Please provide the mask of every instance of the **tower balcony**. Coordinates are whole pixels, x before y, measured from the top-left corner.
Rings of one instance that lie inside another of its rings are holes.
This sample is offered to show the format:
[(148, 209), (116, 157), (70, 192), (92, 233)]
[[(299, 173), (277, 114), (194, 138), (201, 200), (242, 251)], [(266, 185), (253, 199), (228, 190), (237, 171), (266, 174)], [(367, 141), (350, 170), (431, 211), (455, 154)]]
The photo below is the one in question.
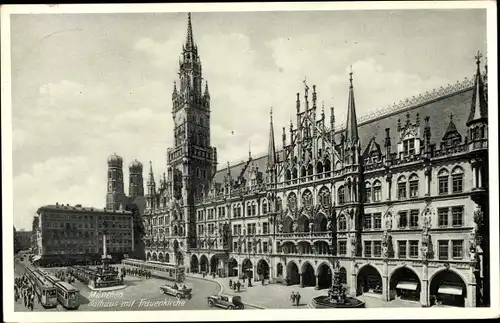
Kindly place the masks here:
[(331, 232), (327, 231), (318, 231), (314, 232), (302, 232), (282, 233), (276, 234), (276, 240), (279, 241), (294, 241), (296, 242), (300, 240), (305, 240), (309, 241), (318, 240), (327, 240), (331, 239)]

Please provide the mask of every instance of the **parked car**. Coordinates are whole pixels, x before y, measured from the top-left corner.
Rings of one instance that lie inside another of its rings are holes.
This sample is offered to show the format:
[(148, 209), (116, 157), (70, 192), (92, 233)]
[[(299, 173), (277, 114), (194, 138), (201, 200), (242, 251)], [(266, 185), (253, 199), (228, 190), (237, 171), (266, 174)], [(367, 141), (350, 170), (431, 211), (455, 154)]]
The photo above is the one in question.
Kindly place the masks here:
[(170, 285), (161, 285), (160, 289), (163, 294), (166, 294), (174, 296), (178, 298), (178, 299), (185, 298), (189, 299), (191, 298), (191, 294), (192, 288), (187, 288), (184, 284), (183, 287), (182, 287), (176, 284)]
[(226, 309), (234, 310), (235, 309), (244, 309), (244, 305), (241, 301), (241, 297), (239, 296), (235, 296), (224, 294), (220, 294), (222, 295), (212, 295), (207, 298), (209, 307), (213, 307), (215, 306), (220, 307)]

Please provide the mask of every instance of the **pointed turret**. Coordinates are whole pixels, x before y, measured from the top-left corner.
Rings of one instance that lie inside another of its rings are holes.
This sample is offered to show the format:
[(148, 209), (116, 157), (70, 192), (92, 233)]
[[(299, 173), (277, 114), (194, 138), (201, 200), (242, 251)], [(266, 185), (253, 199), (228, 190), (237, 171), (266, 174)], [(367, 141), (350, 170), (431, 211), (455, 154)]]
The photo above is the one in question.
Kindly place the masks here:
[(348, 106), (348, 110), (346, 126), (346, 141), (351, 144), (356, 143), (359, 138), (358, 133), (358, 129), (356, 113), (354, 94), (353, 85), (352, 80), (353, 82), (352, 74), (353, 76), (352, 67), (351, 68), (351, 72), (349, 73), (350, 77), (349, 81), (350, 81), (349, 91)]
[(147, 182), (148, 187), (150, 186), (154, 187), (155, 185), (154, 175), (152, 167), (152, 163), (150, 160), (150, 169), (148, 177), (148, 181)]
[(270, 127), (268, 153), (268, 168), (274, 168), (276, 164), (276, 153), (274, 137), (273, 120), (272, 113), (272, 109), (271, 107), (270, 114)]
[(206, 98), (210, 98), (209, 90), (208, 86), (208, 82), (205, 82), (205, 86), (204, 95)]
[(482, 58), (482, 54), (479, 51), (476, 57), (476, 62), (477, 68), (475, 78), (473, 95), (472, 96), (472, 102), (467, 124), (465, 125), (470, 126), (471, 124), (487, 120), (487, 104), (484, 92), (484, 88), (483, 79), (481, 76), (480, 67), (480, 59)]

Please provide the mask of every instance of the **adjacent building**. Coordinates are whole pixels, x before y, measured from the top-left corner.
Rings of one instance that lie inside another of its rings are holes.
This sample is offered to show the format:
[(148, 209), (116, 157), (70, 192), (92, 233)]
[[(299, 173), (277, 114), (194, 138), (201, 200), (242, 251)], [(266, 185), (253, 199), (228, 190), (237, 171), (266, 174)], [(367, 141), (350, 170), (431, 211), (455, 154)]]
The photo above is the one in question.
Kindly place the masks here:
[(489, 304), (488, 193), (488, 147), (487, 68), (481, 70), (481, 55), (476, 55), (476, 69), (470, 68), (473, 78), (407, 99), (392, 107), (362, 119), (357, 117), (353, 73), (345, 80), (348, 93), (346, 124), (337, 125), (333, 107), (330, 120), (326, 119), (323, 107), (318, 107), (316, 88), (305, 85), (304, 94), (296, 97), (296, 124), (282, 129), (281, 148), (277, 147), (271, 113), (268, 154), (254, 158), (250, 154), (246, 162), (217, 169), (217, 153), (210, 140), (210, 96), (207, 83), (202, 87), (202, 68), (189, 14), (187, 32), (179, 68), (179, 87), (174, 83), (173, 95), (174, 147), (167, 149), (167, 169), (157, 185), (151, 169), (147, 180), (146, 207), (144, 214), (146, 255), (148, 260), (157, 260), (185, 265), (192, 272), (216, 272), (221, 275), (251, 277), (255, 280), (265, 279), (290, 285), (330, 287), (333, 269), (341, 270), (343, 282), (352, 295), (369, 294), (387, 301), (397, 297), (430, 306), (438, 299), (449, 305), (472, 307)]
[(121, 210), (96, 209), (91, 207), (73, 206), (56, 203), (55, 205), (48, 205), (40, 207), (37, 212), (36, 243), (36, 259), (42, 263), (78, 262), (88, 260), (100, 260), (103, 253), (103, 234), (106, 234), (107, 251), (114, 259), (118, 260), (134, 252), (134, 221), (133, 212)]

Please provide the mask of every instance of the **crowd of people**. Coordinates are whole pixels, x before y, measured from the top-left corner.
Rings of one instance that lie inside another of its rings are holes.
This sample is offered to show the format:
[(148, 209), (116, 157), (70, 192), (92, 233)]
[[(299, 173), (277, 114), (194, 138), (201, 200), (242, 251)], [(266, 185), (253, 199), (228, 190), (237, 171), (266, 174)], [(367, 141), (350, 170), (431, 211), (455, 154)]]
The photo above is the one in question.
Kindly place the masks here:
[(33, 286), (25, 275), (15, 278), (14, 291), (14, 298), (16, 303), (21, 299), (25, 307), (33, 311), (35, 302), (35, 290)]

